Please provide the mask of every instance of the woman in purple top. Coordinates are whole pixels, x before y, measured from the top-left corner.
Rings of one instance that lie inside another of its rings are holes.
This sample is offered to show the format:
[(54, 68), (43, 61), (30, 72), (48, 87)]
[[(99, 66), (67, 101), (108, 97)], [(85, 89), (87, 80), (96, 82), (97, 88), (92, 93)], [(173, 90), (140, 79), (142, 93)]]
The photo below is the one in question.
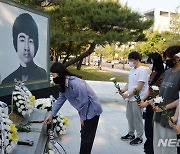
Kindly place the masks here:
[(80, 117), (81, 127), (81, 141), (80, 154), (90, 154), (94, 140), (98, 123), (100, 114), (102, 113), (102, 109), (99, 101), (95, 93), (94, 92), (87, 83), (76, 75), (75, 75), (71, 73), (60, 63), (54, 63), (51, 68), (50, 71), (51, 71), (53, 76), (53, 80), (55, 84), (59, 84), (60, 90), (59, 96), (56, 102), (53, 106), (51, 114), (45, 119), (44, 123), (47, 124), (51, 122), (52, 121), (52, 117), (55, 116), (66, 100), (68, 100), (73, 107), (77, 110)]

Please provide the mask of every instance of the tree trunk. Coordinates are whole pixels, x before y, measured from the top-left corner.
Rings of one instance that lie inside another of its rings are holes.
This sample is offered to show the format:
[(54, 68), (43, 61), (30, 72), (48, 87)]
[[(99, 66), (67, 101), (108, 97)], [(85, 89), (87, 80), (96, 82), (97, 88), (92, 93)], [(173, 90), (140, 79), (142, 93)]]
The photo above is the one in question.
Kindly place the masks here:
[(102, 53), (100, 56), (99, 68), (101, 71), (102, 63)]
[(81, 59), (77, 64), (77, 70), (80, 70), (81, 68), (83, 59)]
[(64, 64), (65, 66), (66, 67), (67, 67), (79, 61), (93, 53), (96, 45), (95, 43), (91, 43), (90, 47), (87, 51), (83, 53), (79, 56), (69, 61)]
[(69, 44), (68, 50), (66, 52), (66, 56), (63, 61), (63, 64), (66, 63), (66, 59), (67, 61), (69, 57), (71, 52), (72, 46), (72, 41), (70, 41)]
[(88, 66), (90, 66), (90, 54), (88, 57)]

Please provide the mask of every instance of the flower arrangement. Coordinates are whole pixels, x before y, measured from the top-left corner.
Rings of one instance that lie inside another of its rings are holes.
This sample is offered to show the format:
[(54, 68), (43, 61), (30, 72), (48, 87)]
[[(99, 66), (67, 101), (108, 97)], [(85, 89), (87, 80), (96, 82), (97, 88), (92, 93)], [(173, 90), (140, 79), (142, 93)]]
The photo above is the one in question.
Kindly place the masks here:
[(46, 98), (36, 99), (35, 106), (35, 108), (40, 109), (47, 109), (47, 111), (51, 111), (52, 107), (52, 106), (56, 100), (55, 99), (51, 94), (50, 98)]
[(18, 139), (17, 132), (17, 130), (15, 126), (11, 120), (10, 120), (8, 115), (4, 113), (3, 108), (0, 107), (0, 123), (1, 127), (0, 128), (1, 128), (0, 133), (1, 136), (0, 141), (1, 153), (3, 153), (3, 152), (8, 154), (12, 152), (15, 147), (16, 147)]
[(35, 101), (35, 96), (33, 96), (31, 92), (28, 90), (26, 86), (24, 86), (24, 83), (20, 81), (16, 81), (15, 85), (15, 89), (12, 94), (12, 107), (13, 105), (12, 111), (16, 114), (22, 117), (22, 119), (25, 114), (29, 114), (30, 116), (30, 114), (33, 110)]
[[(67, 117), (60, 114), (60, 112), (58, 112), (54, 118), (53, 116), (53, 128), (55, 136), (58, 136), (66, 134), (69, 124)], [(47, 109), (49, 111), (53, 110), (52, 109), (52, 107), (56, 101), (56, 99), (52, 96), (49, 97), (51, 98), (46, 98), (38, 99), (36, 100), (35, 107), (38, 109)], [(51, 128), (50, 124), (49, 126), (48, 124), (48, 128)]]
[(110, 81), (112, 81), (117, 89), (119, 93), (120, 92), (121, 92), (120, 86), (117, 82), (115, 77), (111, 78), (110, 77)]
[(54, 118), (53, 116), (53, 124), (55, 136), (58, 136), (66, 134), (69, 124), (69, 122), (66, 116), (61, 115), (61, 114), (59, 111)]

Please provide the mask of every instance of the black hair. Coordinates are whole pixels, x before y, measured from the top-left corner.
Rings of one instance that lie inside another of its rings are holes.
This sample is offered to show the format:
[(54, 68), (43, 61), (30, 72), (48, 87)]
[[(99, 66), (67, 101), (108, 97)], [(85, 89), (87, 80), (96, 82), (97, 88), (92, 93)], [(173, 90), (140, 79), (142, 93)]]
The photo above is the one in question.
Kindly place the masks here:
[(141, 55), (136, 51), (131, 52), (128, 56), (128, 59), (132, 59), (141, 61)]
[(178, 53), (180, 52), (180, 46), (178, 45), (173, 45), (175, 46), (171, 46), (167, 48), (163, 54), (163, 56), (166, 60), (167, 57), (173, 59), (174, 59), (173, 56)]
[(151, 60), (153, 60), (153, 67), (152, 71), (160, 72), (158, 71), (163, 72), (164, 72), (164, 68), (162, 56), (158, 53), (156, 52), (154, 53), (153, 53), (148, 56), (148, 60), (147, 61), (148, 63), (152, 63)]
[(164, 68), (162, 56), (158, 53), (156, 52), (151, 54), (150, 54), (147, 61), (148, 63), (152, 63), (151, 60), (153, 60), (153, 66), (152, 71), (153, 71), (157, 72), (153, 79), (152, 80), (150, 84), (150, 86), (154, 84), (158, 80), (162, 73), (164, 73)]
[(74, 74), (68, 71), (63, 64), (56, 62), (51, 66), (50, 71), (50, 72), (55, 73), (57, 73), (60, 79), (60, 85), (59, 83), (60, 87), (60, 92), (65, 92), (65, 84), (66, 76), (75, 76), (79, 78), (83, 78), (81, 76)]
[(12, 28), (13, 41), (14, 47), (17, 53), (17, 37), (19, 33), (24, 33), (29, 36), (29, 37), (33, 39), (35, 48), (35, 53), (36, 55), (39, 45), (38, 32), (38, 28), (36, 23), (30, 14), (26, 13), (22, 13), (24, 14), (20, 14), (15, 20)]

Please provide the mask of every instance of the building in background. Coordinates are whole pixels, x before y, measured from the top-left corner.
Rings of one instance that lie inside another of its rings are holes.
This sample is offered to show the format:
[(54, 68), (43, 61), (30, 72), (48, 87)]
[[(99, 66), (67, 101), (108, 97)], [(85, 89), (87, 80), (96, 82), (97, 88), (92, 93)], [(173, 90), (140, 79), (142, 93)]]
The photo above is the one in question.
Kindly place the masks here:
[(145, 12), (144, 13), (145, 18), (154, 20), (154, 24), (152, 28), (151, 27), (151, 31), (157, 31), (161, 33), (162, 32), (168, 31), (172, 31), (172, 25), (171, 27), (173, 20), (173, 18), (175, 14), (175, 12), (170, 11), (156, 8)]

